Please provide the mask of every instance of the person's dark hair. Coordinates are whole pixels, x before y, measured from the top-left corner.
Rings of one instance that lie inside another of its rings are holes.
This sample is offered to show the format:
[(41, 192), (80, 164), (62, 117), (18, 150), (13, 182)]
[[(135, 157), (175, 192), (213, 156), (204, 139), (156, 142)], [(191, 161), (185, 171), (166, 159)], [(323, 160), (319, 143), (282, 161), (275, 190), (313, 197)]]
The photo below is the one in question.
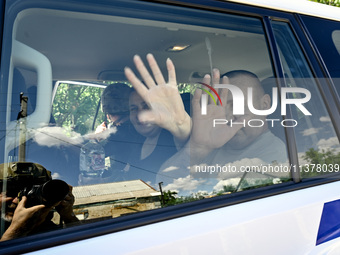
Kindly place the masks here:
[(249, 85), (252, 87), (256, 88), (257, 94), (261, 96), (264, 95), (264, 91), (258, 76), (253, 73), (249, 71), (243, 70), (234, 70), (225, 73), (220, 77), (227, 76), (232, 84), (237, 85)]
[(106, 87), (102, 94), (101, 99), (102, 110), (105, 114), (116, 115), (128, 115), (129, 113), (129, 97), (132, 90), (127, 84), (123, 83), (114, 83), (116, 84), (111, 84)]
[(227, 75), (228, 77), (231, 76), (235, 76), (240, 74), (244, 75), (248, 75), (253, 77), (258, 78), (257, 75), (251, 72), (246, 70), (238, 69), (239, 70), (235, 70), (229, 71), (227, 72), (222, 75), (223, 76)]
[(258, 76), (253, 73), (249, 71), (243, 70), (232, 70), (234, 71), (230, 71), (225, 73), (220, 77), (226, 76), (230, 79), (234, 79), (236, 78), (243, 77), (247, 79), (253, 79), (259, 82), (260, 82)]

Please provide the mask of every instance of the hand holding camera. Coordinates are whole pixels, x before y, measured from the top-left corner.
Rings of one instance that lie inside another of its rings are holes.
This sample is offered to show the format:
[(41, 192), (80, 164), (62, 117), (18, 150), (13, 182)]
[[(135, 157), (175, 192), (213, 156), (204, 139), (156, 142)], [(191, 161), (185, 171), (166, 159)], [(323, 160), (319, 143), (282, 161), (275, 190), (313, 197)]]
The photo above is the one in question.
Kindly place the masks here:
[(16, 209), (12, 219), (11, 224), (2, 237), (0, 241), (4, 241), (20, 237), (26, 236), (39, 227), (46, 219), (51, 210), (54, 205), (48, 207), (42, 204), (33, 206), (28, 208), (26, 204), (28, 200), (26, 196), (23, 196)]
[(6, 187), (6, 192), (1, 193), (1, 200), (5, 202), (1, 205), (5, 207), (0, 209), (5, 210), (3, 214), (5, 219), (10, 225), (2, 236), (0, 241), (8, 240), (24, 236), (46, 229), (56, 226), (51, 220), (53, 216), (52, 209), (55, 208), (60, 215), (61, 219), (66, 223), (75, 222), (79, 222), (73, 212), (74, 197), (72, 194), (72, 187), (62, 180), (52, 180), (50, 172), (42, 166), (38, 164), (26, 162), (15, 162), (0, 165), (0, 183), (1, 187)]

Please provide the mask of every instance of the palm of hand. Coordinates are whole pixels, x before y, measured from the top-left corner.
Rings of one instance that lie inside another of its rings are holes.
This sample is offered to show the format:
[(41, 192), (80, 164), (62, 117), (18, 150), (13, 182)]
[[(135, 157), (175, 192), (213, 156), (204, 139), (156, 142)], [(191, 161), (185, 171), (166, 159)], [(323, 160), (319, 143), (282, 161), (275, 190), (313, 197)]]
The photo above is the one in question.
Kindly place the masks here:
[[(166, 129), (171, 129), (172, 125), (179, 120), (184, 118), (183, 114), (184, 112), (184, 108), (176, 84), (175, 86), (166, 84), (167, 85), (160, 85), (150, 88), (147, 97), (147, 102), (150, 108), (149, 120), (162, 127)], [(145, 121), (148, 121), (146, 118)]]
[(186, 112), (180, 95), (177, 86), (175, 68), (171, 60), (168, 58), (166, 63), (168, 72), (168, 83), (166, 83), (157, 63), (152, 54), (147, 54), (147, 60), (152, 71), (153, 77), (149, 73), (139, 56), (135, 56), (134, 60), (136, 67), (144, 81), (144, 85), (135, 75), (130, 68), (125, 68), (125, 75), (140, 96), (146, 103), (149, 107), (149, 110), (145, 110), (138, 115), (139, 120), (140, 122), (153, 123), (167, 130), (172, 133), (175, 139), (181, 141), (186, 141), (191, 132), (191, 121), (190, 117)]
[(207, 150), (208, 149), (216, 149), (221, 147), (225, 144), (235, 135), (239, 128), (235, 127), (231, 127), (225, 124), (223, 125), (216, 125), (214, 128), (214, 119), (225, 119), (226, 113), (224, 107), (219, 105), (208, 105), (207, 108), (208, 115), (195, 114), (193, 118), (193, 123), (192, 140), (195, 145), (205, 146)]

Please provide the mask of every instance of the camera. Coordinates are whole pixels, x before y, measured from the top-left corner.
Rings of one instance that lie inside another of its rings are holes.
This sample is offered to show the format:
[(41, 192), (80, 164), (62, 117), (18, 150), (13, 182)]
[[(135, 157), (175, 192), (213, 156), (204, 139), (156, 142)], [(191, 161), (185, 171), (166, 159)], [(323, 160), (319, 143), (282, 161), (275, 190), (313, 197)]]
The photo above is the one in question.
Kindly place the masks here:
[(27, 187), (20, 191), (18, 197), (20, 201), (23, 195), (27, 197), (26, 207), (31, 207), (35, 205), (43, 204), (47, 206), (51, 206), (56, 203), (63, 200), (69, 192), (69, 187), (67, 183), (61, 180), (51, 180), (41, 185), (34, 185)]
[(26, 207), (43, 204), (47, 206), (50, 206), (64, 199), (69, 191), (69, 187), (67, 183), (61, 180), (52, 180), (50, 171), (46, 170), (42, 165), (36, 163), (26, 162), (13, 162), (0, 165), (0, 185), (4, 188), (3, 186), (6, 185), (7, 196), (17, 197), (20, 201), (24, 195), (27, 197)]

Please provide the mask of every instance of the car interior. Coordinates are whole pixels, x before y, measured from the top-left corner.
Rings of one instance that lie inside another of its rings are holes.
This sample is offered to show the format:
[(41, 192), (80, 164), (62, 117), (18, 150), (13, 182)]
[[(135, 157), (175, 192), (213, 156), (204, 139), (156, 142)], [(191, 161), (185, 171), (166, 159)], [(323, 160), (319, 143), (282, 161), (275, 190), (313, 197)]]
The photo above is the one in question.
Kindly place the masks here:
[[(185, 16), (163, 17), (161, 13), (155, 12), (147, 17), (145, 13), (112, 11), (110, 15), (106, 13), (87, 12), (37, 8), (30, 8), (19, 13), (14, 21), (13, 32), (11, 68), (8, 81), (12, 96), (8, 100), (8, 110), (7, 129), (14, 130), (13, 136), (20, 132), (17, 119), (20, 108), (20, 92), (28, 96), (28, 107), (27, 130), (31, 131), (26, 133), (27, 160), (37, 160), (58, 177), (65, 177), (57, 173), (59, 168), (68, 173), (67, 180), (71, 185), (78, 186), (78, 172), (73, 170), (79, 168), (79, 153), (83, 136), (94, 132), (96, 126), (100, 124), (105, 118), (100, 108), (100, 95), (108, 84), (119, 82), (129, 84), (124, 74), (124, 68), (128, 66), (137, 73), (132, 59), (137, 53), (145, 62), (145, 57), (149, 52), (154, 55), (164, 76), (167, 78), (166, 59), (170, 58), (175, 65), (177, 82), (182, 91), (182, 98), (189, 113), (192, 90), (203, 78), (205, 74), (211, 74), (213, 68), (219, 69), (222, 74), (232, 70), (247, 70), (257, 75), (263, 86), (266, 93), (270, 94), (277, 85), (267, 42), (260, 19), (226, 14), (216, 14), (201, 21), (190, 19), (191, 12)], [(94, 109), (85, 113), (73, 114), (73, 110), (81, 104), (80, 99), (72, 101), (67, 113), (72, 116), (71, 124), (73, 129), (67, 129), (63, 123), (55, 130), (58, 116), (54, 107), (67, 104), (71, 97), (62, 97), (65, 89), (71, 88), (88, 89), (97, 96), (88, 104)], [(281, 41), (279, 45), (285, 76), (285, 82), (291, 82), (289, 86), (311, 86), (296, 82), (298, 78), (308, 78), (311, 74), (303, 69), (304, 63), (289, 58), (290, 54), (296, 54), (295, 49), (286, 37), (291, 35), (278, 32), (277, 36)], [(320, 138), (316, 136), (318, 128), (308, 117), (304, 118), (298, 110), (292, 113), (302, 123), (297, 129), (297, 137), (302, 141), (298, 147), (301, 153), (312, 146), (316, 146)], [(8, 160), (17, 159), (17, 140), (9, 136), (6, 141), (6, 153)], [(269, 128), (286, 144), (284, 128), (280, 124)], [(81, 114), (87, 126), (84, 132), (74, 127)], [(278, 109), (270, 118), (277, 119), (279, 124), (282, 118)], [(325, 108), (319, 105), (320, 117), (327, 119)], [(37, 140), (31, 141), (38, 131), (41, 137), (37, 146)], [(331, 126), (325, 139), (333, 136), (334, 132)], [(277, 31), (285, 31), (280, 26), (278, 21)]]

